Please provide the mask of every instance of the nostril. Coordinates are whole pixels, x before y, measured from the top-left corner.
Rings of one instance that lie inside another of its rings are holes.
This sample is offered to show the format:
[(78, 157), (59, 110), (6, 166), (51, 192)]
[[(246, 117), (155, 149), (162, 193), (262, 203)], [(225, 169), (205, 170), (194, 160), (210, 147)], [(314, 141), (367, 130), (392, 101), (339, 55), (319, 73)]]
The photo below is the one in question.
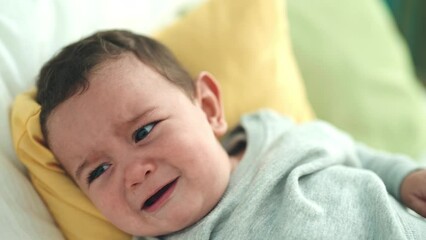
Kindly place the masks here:
[(145, 176), (147, 176), (151, 174), (151, 170), (147, 170), (145, 174)]

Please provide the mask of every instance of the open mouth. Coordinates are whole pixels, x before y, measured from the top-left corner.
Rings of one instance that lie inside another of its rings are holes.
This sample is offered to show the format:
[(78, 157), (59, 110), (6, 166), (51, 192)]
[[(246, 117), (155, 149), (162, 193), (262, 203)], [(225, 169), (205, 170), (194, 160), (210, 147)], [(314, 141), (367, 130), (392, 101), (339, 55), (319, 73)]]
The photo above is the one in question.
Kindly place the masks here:
[(167, 184), (149, 198), (147, 199), (143, 205), (142, 209), (145, 210), (150, 211), (154, 211), (159, 208), (162, 203), (169, 197), (173, 190), (178, 178), (174, 179), (174, 180)]

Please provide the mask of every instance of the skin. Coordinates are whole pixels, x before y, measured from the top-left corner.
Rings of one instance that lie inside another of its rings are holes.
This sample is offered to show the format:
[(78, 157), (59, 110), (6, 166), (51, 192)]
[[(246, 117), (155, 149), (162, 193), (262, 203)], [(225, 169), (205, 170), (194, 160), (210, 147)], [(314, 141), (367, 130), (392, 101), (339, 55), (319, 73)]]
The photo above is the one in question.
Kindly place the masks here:
[[(216, 139), (226, 133), (227, 125), (224, 118), (218, 85), (211, 75), (202, 72), (196, 82), (196, 97), (192, 100), (174, 85), (129, 53), (118, 59), (105, 61), (89, 75), (90, 86), (86, 92), (73, 96), (57, 107), (49, 118), (47, 124), (49, 132), (50, 147), (65, 169), (98, 209), (115, 225), (124, 231), (134, 235), (147, 236), (162, 235), (180, 230), (196, 222), (208, 213), (218, 203), (228, 184), (231, 173), (239, 159), (229, 157)], [(145, 201), (160, 189), (172, 181), (173, 186), (154, 208), (143, 208)], [(88, 178), (92, 180), (89, 185)]]
[(420, 215), (426, 218), (426, 170), (419, 170), (410, 174), (405, 178), (401, 184), (400, 191), (401, 199), (404, 204), (416, 212)]

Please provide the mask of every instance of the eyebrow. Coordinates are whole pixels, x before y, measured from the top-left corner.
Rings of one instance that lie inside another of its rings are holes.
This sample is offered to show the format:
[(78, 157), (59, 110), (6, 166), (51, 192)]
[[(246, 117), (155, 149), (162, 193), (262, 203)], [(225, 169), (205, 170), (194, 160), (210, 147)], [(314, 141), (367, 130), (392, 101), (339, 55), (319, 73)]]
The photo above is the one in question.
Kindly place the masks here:
[[(140, 114), (138, 114), (134, 117), (133, 117), (128, 120), (124, 121), (124, 124), (127, 125), (135, 123), (136, 121), (145, 116), (151, 113), (157, 109), (157, 107), (154, 107), (150, 108)], [(81, 177), (81, 174), (84, 168), (88, 165), (89, 161), (86, 159), (83, 160), (83, 161), (78, 167), (75, 172), (76, 181), (77, 179), (78, 181)]]
[(150, 114), (156, 110), (157, 110), (157, 107), (152, 107), (150, 108), (149, 108), (140, 114), (137, 114), (136, 116), (129, 119), (125, 121), (124, 120), (124, 124), (126, 124), (126, 125), (134, 123), (143, 117)]

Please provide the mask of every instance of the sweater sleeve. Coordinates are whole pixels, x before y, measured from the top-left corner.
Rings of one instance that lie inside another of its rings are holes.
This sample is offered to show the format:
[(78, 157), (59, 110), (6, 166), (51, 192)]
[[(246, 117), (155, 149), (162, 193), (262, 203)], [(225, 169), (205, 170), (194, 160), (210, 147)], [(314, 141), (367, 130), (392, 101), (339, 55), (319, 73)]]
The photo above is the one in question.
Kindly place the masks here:
[(386, 187), (388, 192), (397, 199), (400, 200), (400, 186), (405, 177), (410, 173), (421, 168), (418, 164), (408, 157), (403, 155), (392, 154), (383, 152), (370, 148), (365, 145), (358, 143), (356, 152), (361, 162), (363, 168), (374, 172), (381, 178), (384, 183)]

